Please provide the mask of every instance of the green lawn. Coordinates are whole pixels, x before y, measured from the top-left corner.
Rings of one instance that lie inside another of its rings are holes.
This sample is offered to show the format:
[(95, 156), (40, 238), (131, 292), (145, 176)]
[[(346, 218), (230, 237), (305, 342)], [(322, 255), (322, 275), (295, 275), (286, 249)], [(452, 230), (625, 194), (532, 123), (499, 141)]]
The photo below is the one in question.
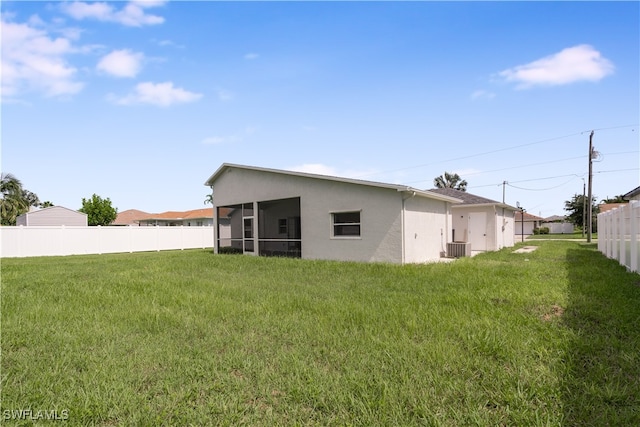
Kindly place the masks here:
[(597, 252), (595, 246), (577, 242), (540, 241), (537, 252), (514, 255), (510, 249), (445, 264), (403, 266), (260, 258), (196, 251), (2, 260), (2, 319), (1, 402), (5, 425), (34, 425), (30, 419), (8, 421), (12, 410), (30, 409), (32, 418), (45, 410), (69, 416), (62, 425), (104, 426), (271, 425), (592, 426), (640, 426), (640, 278)]
[[(526, 240), (547, 240), (568, 239), (572, 240), (581, 239), (587, 239), (587, 233), (583, 237), (582, 232), (576, 232), (569, 234), (549, 234), (531, 235), (526, 237)], [(597, 239), (597, 233), (592, 233), (592, 240)]]

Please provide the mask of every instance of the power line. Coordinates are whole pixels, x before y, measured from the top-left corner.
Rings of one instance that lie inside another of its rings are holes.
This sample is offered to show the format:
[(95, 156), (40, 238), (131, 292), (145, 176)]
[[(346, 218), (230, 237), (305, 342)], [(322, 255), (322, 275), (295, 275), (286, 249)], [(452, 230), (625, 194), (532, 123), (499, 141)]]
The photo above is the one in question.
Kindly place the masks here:
[[(587, 131), (583, 131), (571, 134), (541, 140), (509, 147), (463, 156), (418, 165), (395, 169), (364, 174), (353, 177), (356, 178), (361, 178), (378, 175), (395, 172), (398, 172), (446, 163), (453, 161), (479, 157), (500, 152), (502, 152), (530, 146), (563, 139), (584, 134), (586, 132), (591, 132), (591, 130)], [(595, 129), (596, 130), (601, 131), (619, 129), (633, 127), (637, 127), (638, 123), (634, 125), (626, 125)], [(417, 183), (422, 181), (413, 181)]]
[[(542, 191), (546, 189), (529, 189), (521, 188), (511, 185), (512, 183), (533, 182), (546, 180), (567, 177), (576, 177), (566, 182), (568, 183), (576, 178), (582, 178), (586, 173), (580, 174), (569, 174), (552, 176), (548, 177), (528, 179), (524, 180), (514, 181), (509, 181), (506, 183), (512, 187), (524, 190), (535, 191)], [(630, 168), (626, 169), (622, 169), (602, 171), (594, 171), (594, 173), (609, 173), (631, 171), (636, 171), (640, 170), (640, 168)], [(503, 185), (504, 181), (499, 183), (489, 184), (477, 186), (470, 186), (467, 188), (477, 188), (499, 186)], [(561, 186), (567, 183), (560, 185)], [(553, 188), (560, 187), (558, 186)]]

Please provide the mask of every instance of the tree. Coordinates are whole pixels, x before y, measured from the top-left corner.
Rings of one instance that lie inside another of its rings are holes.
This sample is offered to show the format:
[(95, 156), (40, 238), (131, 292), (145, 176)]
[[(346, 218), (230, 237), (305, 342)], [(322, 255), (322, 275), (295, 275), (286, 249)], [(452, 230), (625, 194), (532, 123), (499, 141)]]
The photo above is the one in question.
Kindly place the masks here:
[(42, 202), (40, 205), (41, 208), (53, 207), (54, 205), (53, 203), (49, 201), (44, 201), (46, 202)]
[(109, 198), (103, 199), (94, 193), (90, 199), (82, 198), (82, 207), (78, 211), (87, 214), (88, 218), (88, 225), (93, 226), (99, 225), (104, 226), (111, 224), (117, 218), (117, 208), (112, 208), (111, 201)]
[(607, 198), (602, 200), (601, 203), (629, 203), (627, 202), (629, 201), (624, 199), (624, 195), (618, 195), (613, 198)]
[(0, 175), (0, 190), (2, 197), (0, 201), (0, 223), (3, 225), (15, 225), (17, 217), (29, 211), (30, 206), (38, 206), (39, 200), (37, 195), (27, 190), (23, 189), (21, 181), (13, 175), (8, 173)]
[(451, 188), (456, 189), (462, 191), (466, 191), (467, 184), (466, 180), (462, 180), (458, 174), (454, 173), (444, 172), (444, 175), (434, 178), (434, 185), (438, 188)]
[[(569, 212), (567, 219), (576, 226), (582, 228), (583, 224), (587, 227), (586, 220), (587, 213), (584, 209), (589, 207), (585, 202), (587, 200), (586, 196), (579, 194), (575, 194), (570, 201), (565, 201), (565, 211)], [(595, 194), (592, 198), (591, 208), (592, 206), (592, 229), (596, 230), (598, 207), (595, 202), (597, 198), (596, 198)]]
[(212, 194), (208, 194), (205, 199), (204, 204), (212, 204), (213, 206), (213, 196)]

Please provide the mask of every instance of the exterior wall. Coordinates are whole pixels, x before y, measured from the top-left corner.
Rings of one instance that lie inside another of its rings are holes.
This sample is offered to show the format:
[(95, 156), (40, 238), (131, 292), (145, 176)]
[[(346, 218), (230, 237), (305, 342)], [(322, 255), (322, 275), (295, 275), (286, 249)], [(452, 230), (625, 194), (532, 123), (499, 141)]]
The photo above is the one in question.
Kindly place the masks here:
[(532, 221), (525, 221), (523, 226), (521, 221), (516, 221), (515, 224), (515, 234), (518, 235), (522, 235), (524, 228), (524, 235), (533, 235), (533, 230), (536, 226), (538, 222)]
[(99, 227), (34, 226), (20, 227), (0, 227), (0, 257), (18, 257), (51, 256), (154, 251), (213, 247), (212, 227), (131, 227), (115, 226)]
[[(498, 250), (504, 247), (512, 247), (515, 243), (514, 233), (515, 217), (515, 211), (494, 206), (470, 206), (453, 207), (452, 212), (453, 233), (455, 241), (464, 242), (469, 242), (469, 215), (475, 213), (486, 213), (486, 221), (483, 229), (473, 231), (477, 234), (481, 233), (486, 234), (485, 241), (485, 247), (481, 250), (492, 251)], [(482, 248), (472, 247), (472, 250), (479, 250)]]
[(513, 247), (515, 244), (515, 211), (499, 208), (499, 212), (498, 223), (501, 224), (498, 230), (498, 239), (499, 245), (498, 249), (506, 247)]
[(17, 217), (16, 221), (16, 225), (29, 226), (87, 226), (87, 215), (76, 211), (59, 206), (52, 206), (54, 207), (45, 208), (41, 210), (26, 213)]
[[(302, 258), (361, 261), (373, 261), (402, 263), (402, 193), (395, 190), (348, 183), (259, 171), (231, 168), (217, 178), (214, 189), (215, 206), (226, 206), (245, 203), (300, 197)], [(346, 211), (361, 211), (361, 236), (357, 238), (332, 238), (331, 213)]]
[(446, 251), (447, 242), (452, 230), (450, 218), (450, 203), (430, 199), (413, 197), (405, 200), (404, 223), (405, 258), (404, 263), (417, 263), (440, 258)]

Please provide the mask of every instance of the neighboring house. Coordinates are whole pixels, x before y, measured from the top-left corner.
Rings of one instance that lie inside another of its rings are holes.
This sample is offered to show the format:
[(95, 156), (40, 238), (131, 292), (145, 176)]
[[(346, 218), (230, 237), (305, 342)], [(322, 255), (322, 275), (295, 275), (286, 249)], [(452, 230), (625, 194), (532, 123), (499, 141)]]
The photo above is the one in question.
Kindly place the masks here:
[(87, 215), (83, 213), (60, 206), (54, 206), (32, 211), (18, 216), (16, 220), (16, 226), (87, 226)]
[(452, 241), (471, 243), (471, 251), (491, 251), (498, 250), (504, 247), (512, 247), (515, 243), (514, 235), (515, 213), (518, 209), (512, 206), (496, 201), (462, 191), (450, 188), (439, 188), (428, 191), (460, 199), (463, 203), (452, 205)]
[(598, 205), (598, 213), (604, 213), (611, 210), (616, 209), (622, 206), (626, 206), (628, 203), (602, 203)]
[(146, 217), (138, 219), (139, 226), (213, 226), (214, 222), (213, 217), (213, 208), (204, 208), (187, 211), (172, 211), (156, 214), (148, 214)]
[(553, 215), (544, 219), (541, 224), (541, 227), (545, 227), (549, 228), (549, 234), (572, 234), (574, 230), (574, 224), (566, 220), (566, 216)]
[(404, 263), (417, 263), (436, 260), (444, 255), (451, 231), (451, 205), (461, 201), (452, 197), (405, 186), (298, 172), (229, 164), (224, 164), (204, 183), (214, 191), (214, 205), (217, 221), (214, 231), (215, 249), (216, 253), (235, 252), (256, 255), (271, 255), (318, 259)]
[(138, 210), (134, 209), (130, 209), (122, 212), (118, 213), (115, 221), (109, 225), (116, 226), (139, 226), (139, 220), (141, 219), (150, 217), (152, 214)]
[(623, 195), (623, 199), (630, 201), (640, 201), (640, 186)]
[(522, 219), (522, 211), (517, 211), (515, 215), (515, 235), (530, 235), (534, 234), (533, 230), (540, 227), (544, 219), (540, 217), (524, 212), (524, 222)]

